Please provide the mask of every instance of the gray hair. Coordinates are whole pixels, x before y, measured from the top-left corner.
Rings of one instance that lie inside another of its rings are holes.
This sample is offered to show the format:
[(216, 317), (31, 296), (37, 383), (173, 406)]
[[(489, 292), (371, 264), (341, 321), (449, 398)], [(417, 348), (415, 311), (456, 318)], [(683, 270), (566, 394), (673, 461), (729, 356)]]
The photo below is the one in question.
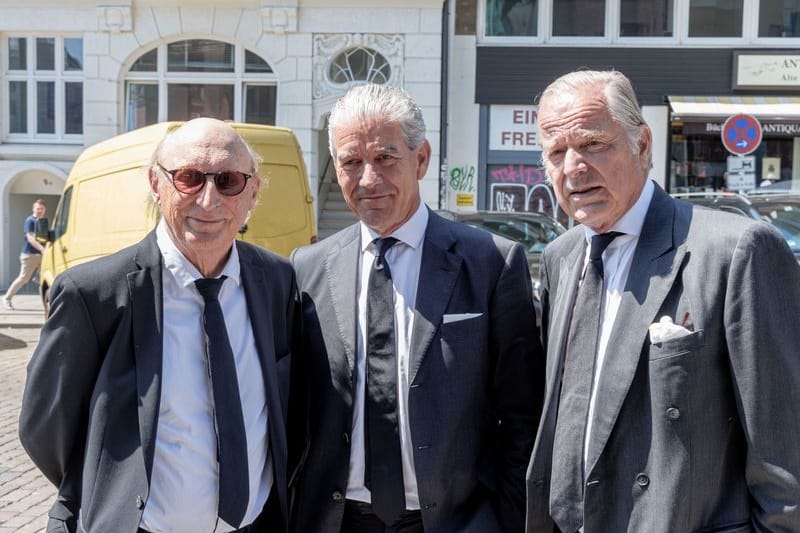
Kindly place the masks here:
[[(634, 153), (638, 152), (638, 147), (642, 134), (642, 126), (649, 128), (643, 116), (630, 80), (621, 72), (613, 70), (604, 71), (586, 70), (577, 70), (561, 76), (545, 88), (538, 100), (540, 106), (548, 100), (557, 100), (561, 95), (574, 93), (582, 89), (597, 87), (602, 91), (610, 114), (612, 119), (624, 127), (627, 133), (629, 145)], [(649, 166), (652, 167), (652, 150), (648, 155)]]
[(337, 128), (344, 124), (355, 122), (363, 123), (373, 119), (377, 119), (400, 126), (407, 145), (410, 150), (415, 150), (421, 146), (425, 139), (426, 128), (421, 109), (405, 90), (386, 85), (366, 84), (352, 88), (336, 102), (330, 114), (328, 125), (329, 149), (332, 156), (336, 158), (335, 136)]

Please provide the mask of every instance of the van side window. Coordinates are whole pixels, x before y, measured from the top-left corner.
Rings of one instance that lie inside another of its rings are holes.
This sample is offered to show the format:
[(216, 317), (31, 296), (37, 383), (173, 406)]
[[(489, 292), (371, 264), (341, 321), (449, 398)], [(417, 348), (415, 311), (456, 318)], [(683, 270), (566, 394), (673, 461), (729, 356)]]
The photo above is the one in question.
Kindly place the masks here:
[(71, 199), (73, 189), (72, 185), (64, 191), (55, 220), (53, 229), (54, 231), (54, 239), (60, 238), (67, 230)]

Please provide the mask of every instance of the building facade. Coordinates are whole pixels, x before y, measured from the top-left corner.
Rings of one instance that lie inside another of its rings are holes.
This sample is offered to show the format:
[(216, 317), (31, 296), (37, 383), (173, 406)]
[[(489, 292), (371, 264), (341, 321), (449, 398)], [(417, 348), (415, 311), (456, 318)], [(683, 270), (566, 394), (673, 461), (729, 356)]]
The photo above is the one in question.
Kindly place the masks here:
[[(324, 0), (233, 0), (218, 4), (201, 0), (65, 0), (29, 0), (23, 3), (0, 0), (0, 251), (0, 288), (6, 288), (17, 272), (23, 222), (35, 198), (45, 198), (51, 220), (71, 165), (86, 146), (141, 126), (165, 120), (182, 120), (202, 116), (291, 127), (301, 144), (313, 191), (318, 191), (325, 169), (330, 167), (327, 145), (326, 120), (333, 102), (354, 84), (372, 81), (405, 87), (423, 108), (434, 158), (422, 184), (423, 198), (434, 207), (439, 201), (439, 148), (441, 116), (442, 0), (351, 0), (346, 3)], [(115, 198), (102, 198), (97, 203), (113, 204)]]
[[(536, 96), (557, 76), (578, 68), (622, 70), (631, 79), (654, 137), (652, 177), (669, 191), (745, 190), (780, 181), (793, 185), (800, 183), (800, 38), (800, 0), (454, 0), (452, 7), (449, 83), (446, 203), (456, 209), (540, 210), (554, 213), (554, 202), (540, 164), (541, 152), (536, 131)], [(751, 154), (733, 157), (723, 145), (722, 131), (725, 120), (739, 112), (756, 116), (763, 130), (763, 139)]]

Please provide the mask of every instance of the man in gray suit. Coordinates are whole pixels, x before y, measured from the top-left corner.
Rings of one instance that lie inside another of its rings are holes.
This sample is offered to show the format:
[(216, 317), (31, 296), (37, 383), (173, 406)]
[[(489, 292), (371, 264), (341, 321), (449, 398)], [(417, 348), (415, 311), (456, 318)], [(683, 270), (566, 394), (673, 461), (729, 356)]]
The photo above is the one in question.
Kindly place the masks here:
[(559, 78), (542, 93), (538, 113), (544, 163), (561, 206), (581, 224), (550, 244), (544, 255), (542, 272), (547, 381), (542, 422), (527, 476), (528, 498), (527, 531), (670, 533), (696, 531), (800, 531), (800, 356), (800, 269), (782, 236), (768, 224), (735, 215), (695, 207), (673, 199), (648, 178), (653, 142), (628, 78), (618, 72), (577, 71)]
[(379, 84), (354, 87), (333, 108), (329, 123), (331, 152), (345, 200), (361, 221), (316, 244), (296, 251), (293, 257), (300, 291), (305, 347), (292, 405), (306, 412), (290, 420), (307, 422), (290, 440), (290, 453), (301, 453), (299, 473), (290, 483), (293, 501), (291, 528), (295, 533), (452, 532), (492, 533), (522, 531), (524, 522), (524, 475), (541, 408), (544, 359), (538, 336), (525, 255), (519, 245), (438, 216), (422, 203), (418, 183), (426, 173), (431, 153), (420, 108), (404, 91)]
[(162, 214), (158, 227), (137, 244), (113, 255), (64, 271), (53, 284), (50, 312), (29, 367), (20, 420), (20, 440), (35, 463), (60, 490), (49, 515), (48, 532), (120, 533), (281, 532), (287, 529), (285, 406), (288, 398), (289, 349), (293, 331), (296, 290), (292, 269), (285, 259), (234, 238), (256, 203), (260, 184), (257, 157), (230, 125), (211, 119), (194, 119), (163, 139), (148, 171), (152, 195)]

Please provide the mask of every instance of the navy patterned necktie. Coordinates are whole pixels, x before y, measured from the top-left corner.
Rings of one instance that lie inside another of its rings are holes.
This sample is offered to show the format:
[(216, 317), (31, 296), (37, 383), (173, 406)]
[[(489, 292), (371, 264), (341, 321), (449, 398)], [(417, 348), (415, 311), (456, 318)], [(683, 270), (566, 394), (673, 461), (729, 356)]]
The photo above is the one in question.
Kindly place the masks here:
[(222, 310), (218, 297), (225, 276), (218, 278), (196, 279), (195, 284), (204, 301), (203, 325), (206, 337), (206, 350), (209, 374), (211, 379), (214, 404), (215, 427), (217, 436), (219, 471), (219, 493), (218, 516), (233, 527), (239, 528), (247, 508), (249, 497), (249, 474), (246, 435), (234, 358), (229, 340)]
[(550, 513), (560, 530), (566, 533), (573, 533), (583, 526), (584, 450), (585, 435), (600, 325), (600, 316), (604, 290), (603, 252), (614, 239), (622, 233), (610, 232), (593, 236), (591, 241), (590, 258), (583, 281), (578, 290), (570, 323), (554, 440), (550, 496)]
[(398, 240), (388, 237), (376, 240), (377, 252), (369, 276), (367, 300), (367, 318), (365, 420), (365, 484), (371, 493), (371, 505), (374, 513), (387, 525), (393, 524), (405, 509), (405, 497), (397, 409), (397, 389), (398, 385), (393, 282), (389, 267), (385, 260), (385, 254)]

